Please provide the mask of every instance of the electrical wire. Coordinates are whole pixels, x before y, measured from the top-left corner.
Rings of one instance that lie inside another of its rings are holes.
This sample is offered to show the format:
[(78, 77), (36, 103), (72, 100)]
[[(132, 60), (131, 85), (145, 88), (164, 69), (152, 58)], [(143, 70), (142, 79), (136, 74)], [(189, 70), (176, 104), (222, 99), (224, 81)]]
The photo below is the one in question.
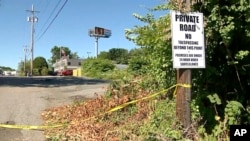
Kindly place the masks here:
[(59, 10), (55, 16), (52, 20), (44, 31), (39, 37), (37, 40), (37, 42), (40, 38), (41, 40), (41, 38), (47, 31), (53, 23), (63, 9), (66, 4), (67, 4), (68, 0), (65, 0), (65, 1), (62, 6)]
[[(51, 13), (50, 14), (46, 21), (43, 25), (41, 29), (37, 35), (41, 35), (42, 32), (49, 21), (50, 18), (51, 20), (52, 14), (53, 16), (55, 12), (59, 5), (61, 1), (61, 0), (58, 1), (58, 2)], [(50, 4), (48, 3), (52, 1), (50, 1), (46, 3), (48, 4), (44, 7), (47, 8), (47, 6)], [(44, 12), (46, 10), (45, 8)]]

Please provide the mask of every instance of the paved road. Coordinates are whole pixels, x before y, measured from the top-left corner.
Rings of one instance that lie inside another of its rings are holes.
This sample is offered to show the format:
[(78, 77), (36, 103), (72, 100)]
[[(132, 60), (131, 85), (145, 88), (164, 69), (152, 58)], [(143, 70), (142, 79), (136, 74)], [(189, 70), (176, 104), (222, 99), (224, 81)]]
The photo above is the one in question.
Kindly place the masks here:
[[(0, 123), (5, 124), (11, 124), (34, 125), (41, 125), (42, 121), (40, 116), (42, 111), (48, 108), (67, 104), (71, 103), (76, 100), (87, 98), (92, 98), (96, 96), (96, 94), (101, 95), (103, 94), (108, 83), (105, 81), (90, 79), (67, 77), (0, 77)], [(0, 128), (0, 140), (7, 141), (45, 141), (42, 131), (13, 129)]]

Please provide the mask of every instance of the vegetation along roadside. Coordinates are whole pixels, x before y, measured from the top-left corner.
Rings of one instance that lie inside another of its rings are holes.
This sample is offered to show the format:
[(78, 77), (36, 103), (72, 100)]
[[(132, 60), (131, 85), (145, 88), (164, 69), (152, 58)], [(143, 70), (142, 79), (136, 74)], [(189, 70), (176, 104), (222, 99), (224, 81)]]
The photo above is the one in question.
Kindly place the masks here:
[(192, 10), (204, 13), (204, 24), (206, 44), (206, 69), (195, 69), (192, 73), (192, 99), (191, 103), (192, 119), (192, 125), (186, 129), (176, 120), (174, 88), (153, 98), (134, 103), (111, 113), (106, 112), (119, 105), (141, 98), (168, 88), (176, 84), (175, 76), (176, 72), (172, 67), (171, 26), (169, 13), (157, 18), (152, 13), (159, 11), (164, 11), (175, 10), (183, 6), (176, 0), (171, 0), (166, 3), (149, 9), (149, 13), (143, 16), (138, 14), (134, 14), (135, 18), (144, 23), (144, 26), (136, 26), (131, 29), (127, 29), (125, 34), (126, 38), (142, 48), (135, 50), (136, 53), (128, 59), (128, 69), (119, 71), (107, 60), (96, 61), (96, 59), (90, 59), (82, 66), (86, 65), (84, 69), (89, 69), (83, 72), (90, 76), (104, 76), (109, 79), (113, 79), (105, 95), (96, 99), (77, 102), (71, 105), (49, 109), (42, 114), (45, 125), (61, 124), (66, 125), (60, 128), (49, 129), (45, 131), (46, 137), (50, 140), (131, 140), (199, 140), (220, 141), (229, 140), (229, 129), (230, 125), (241, 124), (249, 124), (250, 120), (250, 108), (249, 104), (250, 82), (250, 57), (249, 53), (250, 47), (250, 4), (248, 0), (232, 1), (215, 1), (211, 0), (201, 1), (195, 1), (192, 5)]

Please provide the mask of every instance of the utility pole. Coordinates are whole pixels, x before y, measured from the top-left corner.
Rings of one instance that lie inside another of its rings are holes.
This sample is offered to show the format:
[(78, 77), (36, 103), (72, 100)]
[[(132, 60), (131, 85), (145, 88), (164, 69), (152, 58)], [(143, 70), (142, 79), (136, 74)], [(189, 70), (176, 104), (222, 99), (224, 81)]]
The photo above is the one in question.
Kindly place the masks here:
[(89, 59), (89, 54), (91, 54), (91, 52), (87, 52), (88, 56)]
[(26, 71), (26, 61), (27, 53), (29, 50), (27, 45), (25, 46), (24, 47), (24, 74)]
[(40, 11), (36, 11), (35, 12), (34, 7), (32, 3), (32, 8), (31, 10), (27, 10), (25, 11), (32, 13), (30, 14), (32, 15), (27, 18), (28, 22), (31, 22), (31, 37), (30, 50), (31, 54), (30, 67), (30, 75), (33, 75), (33, 66), (34, 50), (34, 23), (38, 21), (38, 19), (35, 15), (35, 13), (39, 12)]
[[(184, 128), (188, 128), (190, 126), (191, 122), (191, 110), (190, 106), (191, 102), (191, 88), (182, 87), (178, 87), (177, 89), (176, 96), (177, 94), (176, 101), (176, 115), (179, 121), (183, 124)], [(177, 70), (177, 84), (187, 84), (191, 85), (191, 69), (186, 69), (180, 68), (178, 69)], [(186, 11), (184, 12), (190, 12), (191, 3), (189, 2), (192, 0), (184, 0), (185, 7)], [(183, 9), (178, 9), (181, 10)]]

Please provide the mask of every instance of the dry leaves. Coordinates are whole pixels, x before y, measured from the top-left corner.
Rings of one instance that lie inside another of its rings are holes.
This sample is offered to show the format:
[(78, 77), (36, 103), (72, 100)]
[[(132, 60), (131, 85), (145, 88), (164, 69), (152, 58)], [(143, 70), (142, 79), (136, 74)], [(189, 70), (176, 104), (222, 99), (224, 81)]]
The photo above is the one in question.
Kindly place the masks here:
[[(46, 125), (55, 125), (62, 124), (66, 126), (58, 128), (48, 129), (44, 132), (48, 138), (56, 137), (60, 140), (81, 140), (96, 141), (105, 140), (114, 141), (118, 141), (119, 139), (118, 135), (120, 127), (124, 126), (129, 122), (139, 123), (148, 118), (148, 114), (153, 110), (152, 105), (148, 106), (148, 101), (141, 101), (135, 104), (131, 105), (119, 110), (112, 113), (108, 113), (106, 112), (117, 106), (123, 104), (132, 100), (142, 98), (149, 94), (141, 89), (134, 94), (130, 93), (127, 89), (123, 89), (122, 94), (117, 95), (117, 91), (112, 91), (111, 98), (99, 97), (98, 98), (71, 105), (48, 109), (42, 113), (42, 117)], [(111, 132), (115, 130), (117, 132)]]

